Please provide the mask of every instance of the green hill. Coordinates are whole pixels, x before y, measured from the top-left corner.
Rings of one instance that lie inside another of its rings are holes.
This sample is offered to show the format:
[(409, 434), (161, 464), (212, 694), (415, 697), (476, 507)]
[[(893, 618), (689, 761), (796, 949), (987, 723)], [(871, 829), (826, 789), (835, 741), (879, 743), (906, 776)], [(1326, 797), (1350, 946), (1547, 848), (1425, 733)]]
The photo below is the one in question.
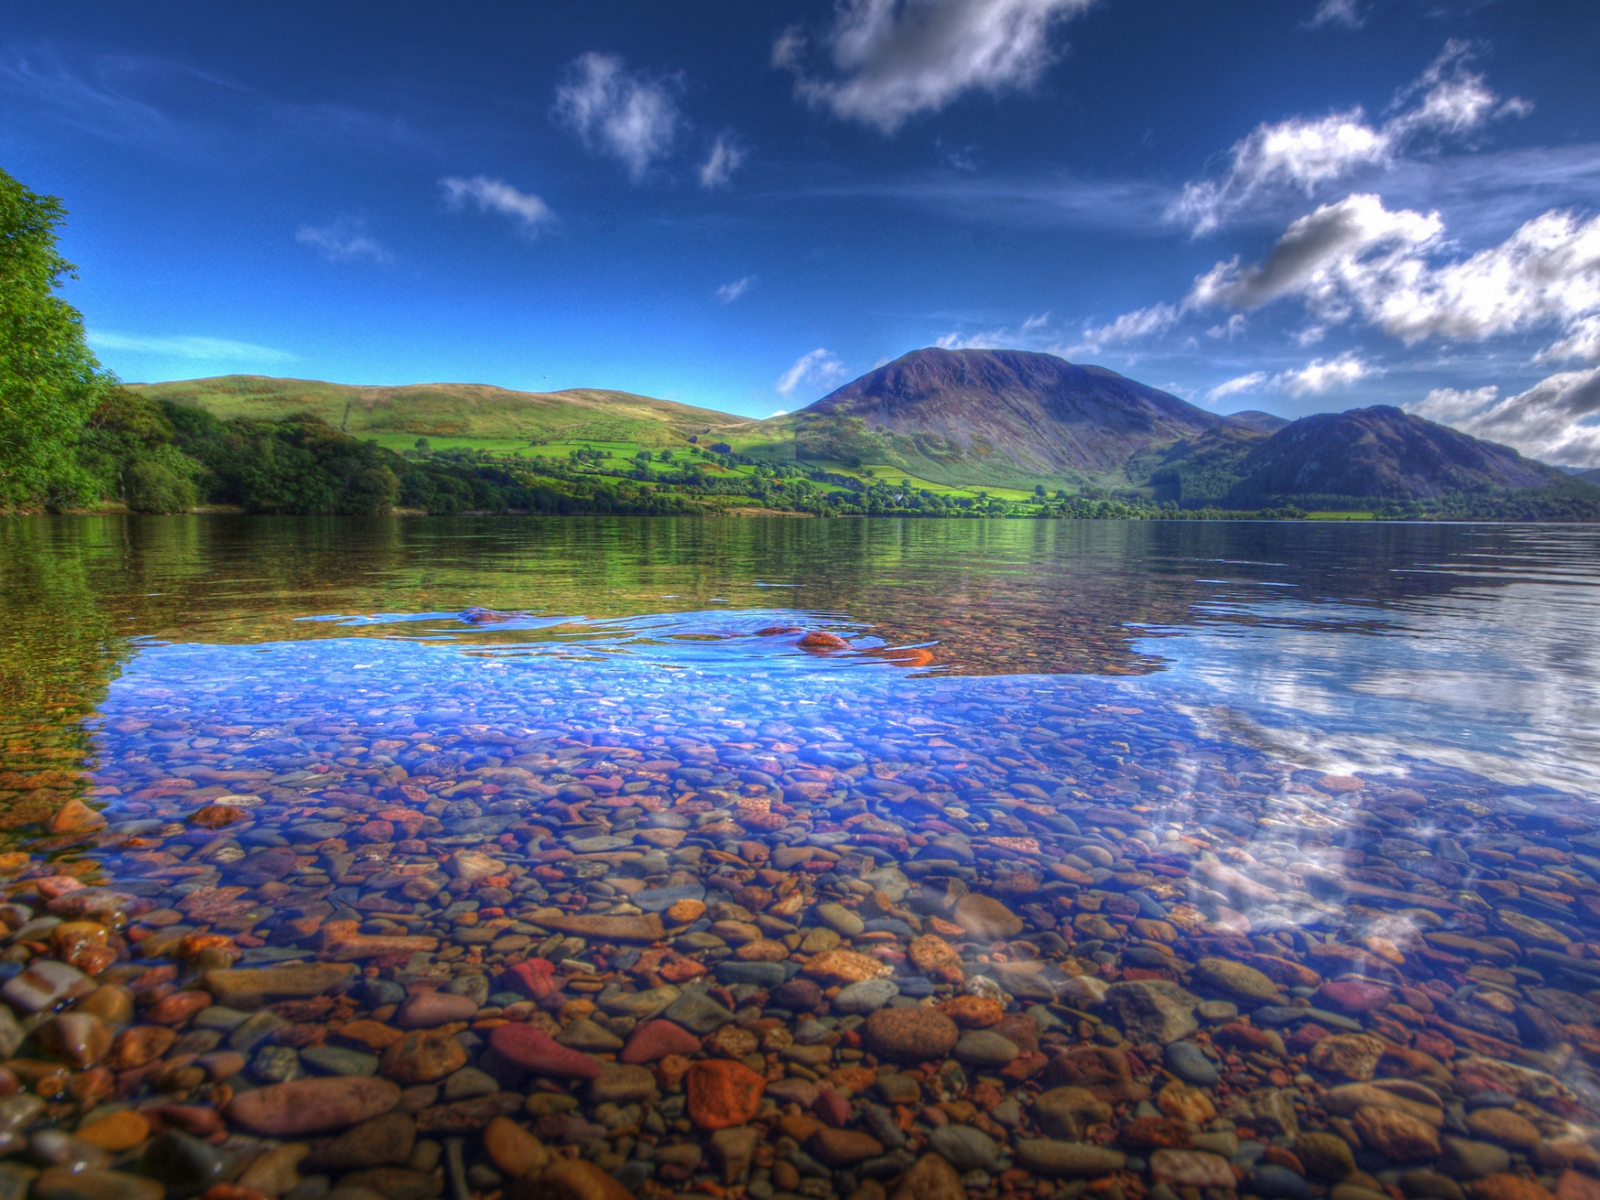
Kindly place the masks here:
[(129, 386), (150, 399), (203, 408), (222, 420), (239, 417), (277, 419), (308, 411), (335, 429), (394, 448), (409, 446), (419, 437), (488, 443), (520, 443), (588, 440), (658, 446), (682, 446), (687, 438), (750, 424), (747, 418), (619, 391), (575, 389), (551, 393), (521, 392), (480, 384), (425, 384), (391, 387), (344, 385), (317, 381), (249, 376), (222, 377)]

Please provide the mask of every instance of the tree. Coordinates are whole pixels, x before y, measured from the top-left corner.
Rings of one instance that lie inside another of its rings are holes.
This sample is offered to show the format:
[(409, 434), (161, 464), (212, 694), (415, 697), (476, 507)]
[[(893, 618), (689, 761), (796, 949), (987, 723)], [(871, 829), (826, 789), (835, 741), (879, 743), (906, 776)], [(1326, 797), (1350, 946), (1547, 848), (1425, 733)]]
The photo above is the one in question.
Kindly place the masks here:
[(69, 506), (89, 483), (76, 461), (75, 452), (83, 425), (102, 400), (111, 378), (103, 372), (86, 343), (81, 315), (55, 292), (75, 270), (57, 251), (56, 235), (67, 214), (58, 198), (36, 194), (0, 170), (0, 508)]

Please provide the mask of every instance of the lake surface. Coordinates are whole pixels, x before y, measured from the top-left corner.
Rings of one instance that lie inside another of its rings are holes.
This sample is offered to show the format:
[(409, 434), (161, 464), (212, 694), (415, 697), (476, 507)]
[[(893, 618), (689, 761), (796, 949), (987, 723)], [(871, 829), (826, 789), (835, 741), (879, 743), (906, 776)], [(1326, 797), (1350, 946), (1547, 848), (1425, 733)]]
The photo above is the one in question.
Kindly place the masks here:
[[(818, 1019), (839, 1035), (835, 1073), (871, 1060), (935, 1063), (919, 1076), (923, 1099), (959, 1100), (987, 1077), (1023, 1115), (976, 1125), (999, 1149), (974, 1167), (989, 1188), (1028, 1190), (1007, 1168), (1061, 1176), (1029, 1142), (1072, 1141), (1031, 1110), (1022, 1063), (1088, 1045), (1128, 1047), (1135, 1079), (1186, 1044), (1221, 1064), (1214, 1102), (1297, 1086), (1316, 1126), (1318, 1089), (1372, 1078), (1318, 1042), (1364, 1029), (1406, 1052), (1376, 1071), (1422, 1079), (1453, 1105), (1490, 1092), (1560, 1121), (1579, 1116), (1600, 1024), (1600, 528), (1273, 523), (178, 517), (37, 519), (0, 522), (0, 828), (8, 829), (13, 899), (66, 912), (79, 880), (116, 893), (119, 956), (84, 959), (156, 1005), (204, 968), (348, 961), (366, 967), (345, 1011), (288, 1017), (322, 1030), (227, 1066), (229, 1094), (286, 1079), (335, 1076), (338, 1022), (437, 987), (471, 997), (481, 1036), (555, 1011), (561, 1037), (594, 1011), (598, 1054), (639, 1033), (650, 987), (704, 988), (747, 1026)], [(632, 1188), (699, 1178), (658, 1147), (714, 1129), (659, 1069), (650, 1096), (568, 1115), (527, 1109), (547, 1141), (568, 1141)], [(1012, 1058), (900, 1053), (861, 1019), (953, 997), (1001, 998)], [(893, 1179), (934, 1130), (905, 1124), (898, 1146), (864, 1100), (844, 1110), (877, 1149), (854, 1159), (825, 1138), (792, 1160), (844, 1196), (863, 1178)], [(764, 1059), (769, 1101), (809, 1110), (824, 1072), (752, 1038), (732, 1060)], [(1194, 1136), (1252, 1135), (1197, 1145), (1254, 1171), (1263, 1145), (1292, 1135), (1249, 1105), (1225, 1126), (1195, 1122)], [(1103, 996), (1106, 984), (1182, 983), (1191, 1015), (1170, 1025)], [(1228, 1023), (1249, 1010), (1287, 1037), (1229, 1054)], [(498, 1053), (560, 1091), (572, 1081), (553, 1061), (492, 1041)], [(781, 1156), (743, 1174), (757, 1200), (794, 1189)], [(1368, 1137), (1363, 1171), (1429, 1160)], [(1124, 1139), (1128, 1170), (1165, 1182), (1146, 1145)], [(851, 959), (831, 975), (812, 931), (828, 927)], [(378, 1074), (435, 1088), (439, 1077), (373, 1061)], [(229, 1038), (226, 980), (202, 995)], [(555, 1005), (524, 964), (559, 965)], [(144, 970), (167, 959), (188, 966), (154, 990)], [(655, 1104), (665, 1132), (593, 1133), (645, 1122)], [(480, 1151), (479, 1193), (505, 1165)], [(102, 814), (58, 815), (71, 796)], [(1550, 1173), (1525, 1146), (1517, 1170)], [(956, 957), (940, 966), (922, 936)]]

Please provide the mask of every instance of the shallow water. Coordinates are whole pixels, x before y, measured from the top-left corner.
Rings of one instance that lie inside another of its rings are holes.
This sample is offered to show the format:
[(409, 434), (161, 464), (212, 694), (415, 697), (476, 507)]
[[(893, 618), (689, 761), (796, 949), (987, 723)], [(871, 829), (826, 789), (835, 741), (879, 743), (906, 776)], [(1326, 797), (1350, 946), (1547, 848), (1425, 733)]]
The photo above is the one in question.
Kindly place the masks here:
[[(1198, 1044), (1224, 1067), (1210, 1094), (1218, 1111), (1168, 1147), (1216, 1154), (1234, 1127), (1273, 1140), (1257, 1091), (1294, 1088), (1307, 1128), (1347, 1132), (1321, 1093), (1377, 1073), (1423, 1078), (1461, 1132), (1489, 1082), (1523, 1106), (1541, 1096), (1517, 1071), (1549, 1072), (1541, 1136), (1509, 1168), (1550, 1184), (1591, 1089), (1587, 1060), (1600, 1052), (1600, 733), (1600, 530), (1586, 527), (1017, 522), (70, 518), (0, 526), (1, 800), (14, 900), (69, 913), (77, 880), (114, 889), (111, 953), (78, 957), (154, 1005), (207, 986), (223, 1015), (183, 1014), (235, 1036), (218, 967), (347, 960), (365, 967), (342, 1017), (290, 1012), (308, 1031), (188, 1090), (201, 1107), (266, 1083), (332, 1071), (314, 1054), (356, 1013), (383, 1010), (383, 985), (474, 995), (481, 1038), (536, 1011), (563, 1038), (592, 1013), (615, 1041), (638, 1033), (642, 989), (706, 986), (745, 1026), (804, 1022), (790, 983), (827, 976), (809, 932), (829, 924), (893, 985), (877, 998), (822, 998), (815, 1014), (844, 1035), (828, 1077), (767, 1047), (768, 1100), (782, 1106), (789, 1083), (830, 1079), (872, 1155), (805, 1141), (772, 1104), (748, 1118), (796, 1139), (798, 1172), (845, 1195), (867, 1179), (892, 1182), (933, 1135), (908, 1115), (897, 1147), (849, 1070), (896, 1053), (854, 1032), (873, 1009), (1001, 996), (1013, 1059), (929, 1058), (923, 1099), (1019, 1101), (1021, 1117), (975, 1124), (998, 1147), (966, 1185), (1001, 1192), (1033, 1187), (1007, 1171), (1071, 1177), (1023, 1144), (1064, 1140), (1030, 1105), (1042, 1081), (1074, 1083), (1073, 1039), (1127, 1047), (1146, 1074), (1177, 1044)], [(528, 1107), (545, 1140), (569, 1143), (632, 1187), (692, 1184), (657, 1147), (710, 1129), (660, 1066), (633, 1123), (660, 1112), (664, 1130), (600, 1139)], [(1118, 1107), (1103, 1136), (1129, 1153), (1115, 1187), (1192, 1186), (1155, 1162), (1134, 1108)], [(1191, 1016), (1163, 1029), (1101, 992), (1142, 982), (1182, 984)], [(656, 893), (694, 900), (652, 937), (572, 933), (571, 919), (650, 919)], [(1316, 1040), (1350, 1028), (1398, 1049), (1353, 1071)], [(1352, 1133), (1363, 1172), (1433, 1161)], [(571, 986), (552, 1003), (512, 967), (562, 961)], [(1295, 1036), (1239, 1055), (1238, 1010)], [(917, 937), (945, 938), (963, 965), (946, 974), (918, 962)], [(790, 1191), (781, 1163), (757, 1163), (752, 1195)], [(991, 929), (961, 899), (967, 890), (1010, 906)], [(262, 1129), (230, 1121), (232, 1153), (255, 1152)], [(38, 931), (0, 956), (13, 974), (36, 954)], [(379, 1074), (428, 1088), (444, 1078), (402, 1065)], [(678, 975), (634, 969), (652, 940)], [(476, 1193), (494, 1191), (497, 1156), (480, 1150)], [(91, 1126), (108, 1097), (87, 1086), (76, 1118)], [(548, 1063), (522, 1063), (552, 1090), (571, 1081)], [(831, 902), (868, 918), (840, 924), (817, 912)], [(500, 1094), (520, 1103), (528, 1078), (504, 1076)], [(61, 819), (72, 795), (100, 812)], [(817, 630), (849, 645), (804, 648)]]

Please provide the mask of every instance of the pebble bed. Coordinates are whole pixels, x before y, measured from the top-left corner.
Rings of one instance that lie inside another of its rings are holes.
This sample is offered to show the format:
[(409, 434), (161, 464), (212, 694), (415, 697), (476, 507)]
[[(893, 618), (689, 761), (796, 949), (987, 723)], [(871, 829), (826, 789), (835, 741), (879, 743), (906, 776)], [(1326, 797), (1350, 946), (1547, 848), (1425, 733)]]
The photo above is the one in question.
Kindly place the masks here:
[(17, 832), (1, 857), (0, 1200), (433, 1200), (603, 1200), (692, 1194), (760, 1200), (1317, 1200), (1600, 1200), (1594, 1065), (1600, 1063), (1600, 814), (1578, 796), (1501, 784), (1418, 760), (1363, 775), (1327, 775), (1211, 735), (1110, 680), (1027, 676), (945, 680), (853, 658), (843, 638), (778, 627), (752, 636), (731, 666), (707, 650), (519, 656), (410, 642), (354, 639), (251, 647), (151, 646), (112, 689), (86, 791), (64, 772), (0, 777), (0, 788), (38, 801), (60, 793), (46, 824)]

